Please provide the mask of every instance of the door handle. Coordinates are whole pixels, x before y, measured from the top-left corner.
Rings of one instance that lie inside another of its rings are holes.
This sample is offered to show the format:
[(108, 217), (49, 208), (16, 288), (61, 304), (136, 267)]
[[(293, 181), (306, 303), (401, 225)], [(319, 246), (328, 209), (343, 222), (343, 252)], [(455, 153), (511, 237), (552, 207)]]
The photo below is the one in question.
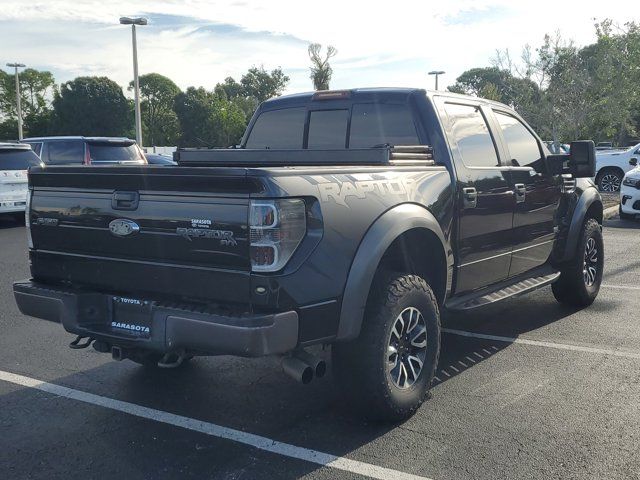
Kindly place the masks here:
[(477, 190), (473, 187), (466, 187), (462, 189), (463, 195), (463, 204), (464, 208), (476, 208), (477, 204)]
[(525, 184), (519, 183), (518, 183), (514, 185), (514, 189), (517, 203), (521, 203), (525, 201), (526, 193), (526, 188)]

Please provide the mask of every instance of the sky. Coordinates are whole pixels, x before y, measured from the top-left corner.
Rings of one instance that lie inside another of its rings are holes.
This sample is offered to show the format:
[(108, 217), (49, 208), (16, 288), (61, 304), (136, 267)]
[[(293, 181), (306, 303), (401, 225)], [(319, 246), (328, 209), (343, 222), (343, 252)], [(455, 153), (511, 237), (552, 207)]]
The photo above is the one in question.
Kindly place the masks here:
[(150, 24), (138, 28), (138, 50), (140, 74), (155, 72), (168, 76), (181, 87), (202, 86), (211, 89), (229, 75), (237, 79), (251, 66), (262, 66), (269, 70), (280, 66), (290, 78), (286, 93), (311, 90), (307, 45), (313, 42), (335, 46), (339, 53), (331, 62), (334, 72), (330, 88), (390, 86), (433, 88), (433, 78), (426, 75), (429, 70), (445, 70), (440, 82), (441, 88), (455, 82), (456, 77), (469, 68), (489, 65), (497, 49), (508, 49), (516, 59), (525, 45), (538, 46), (546, 33), (557, 33), (581, 46), (595, 41), (594, 22), (609, 18), (621, 24), (630, 20), (640, 20), (640, 14), (633, 19), (629, 1), (493, 0), (409, 0), (379, 1), (327, 0), (316, 2), (285, 0), (252, 1), (234, 0), (0, 0), (0, 65), (17, 61), (33, 68), (53, 71), (58, 83), (87, 75), (106, 75), (125, 87), (132, 78), (131, 28), (117, 23), (120, 16), (146, 16)]

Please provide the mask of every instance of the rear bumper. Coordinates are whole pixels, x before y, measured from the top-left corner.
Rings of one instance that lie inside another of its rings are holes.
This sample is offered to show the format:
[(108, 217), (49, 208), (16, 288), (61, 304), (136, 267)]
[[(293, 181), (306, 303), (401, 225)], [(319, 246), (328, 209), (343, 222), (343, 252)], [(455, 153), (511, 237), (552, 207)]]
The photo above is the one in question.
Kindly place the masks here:
[(134, 334), (114, 332), (112, 322), (127, 323), (130, 318), (119, 318), (114, 309), (110, 307), (113, 296), (99, 293), (52, 287), (26, 280), (14, 283), (14, 295), (20, 311), (26, 315), (62, 324), (67, 331), (74, 334), (94, 338), (113, 345), (129, 348), (138, 348), (162, 352), (170, 352), (184, 349), (191, 352), (218, 355), (225, 354), (252, 357), (283, 353), (293, 350), (298, 343), (298, 314), (294, 311), (276, 313), (232, 316), (181, 307), (167, 306), (149, 300), (148, 322), (150, 333), (145, 337)]

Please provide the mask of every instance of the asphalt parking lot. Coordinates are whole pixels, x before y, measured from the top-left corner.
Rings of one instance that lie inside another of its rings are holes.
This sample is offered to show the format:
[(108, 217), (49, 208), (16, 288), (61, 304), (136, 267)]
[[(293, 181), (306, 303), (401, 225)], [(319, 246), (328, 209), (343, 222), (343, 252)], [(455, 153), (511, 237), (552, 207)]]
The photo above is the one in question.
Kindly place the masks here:
[(130, 362), (115, 362), (91, 349), (75, 351), (66, 347), (72, 338), (58, 325), (24, 317), (17, 311), (12, 294), (12, 281), (28, 277), (24, 227), (10, 220), (0, 220), (0, 423), (0, 479), (77, 478), (175, 479), (180, 478), (253, 479), (415, 478), (444, 479), (476, 478), (481, 479), (510, 478), (526, 479), (640, 478), (640, 228), (640, 224), (612, 219), (605, 223), (606, 264), (604, 285), (594, 306), (580, 312), (557, 305), (549, 288), (470, 314), (444, 317), (446, 329), (437, 380), (430, 398), (414, 417), (400, 425), (374, 425), (352, 418), (344, 408), (329, 375), (304, 387), (284, 377), (275, 361), (261, 359), (199, 358), (182, 370), (148, 371)]

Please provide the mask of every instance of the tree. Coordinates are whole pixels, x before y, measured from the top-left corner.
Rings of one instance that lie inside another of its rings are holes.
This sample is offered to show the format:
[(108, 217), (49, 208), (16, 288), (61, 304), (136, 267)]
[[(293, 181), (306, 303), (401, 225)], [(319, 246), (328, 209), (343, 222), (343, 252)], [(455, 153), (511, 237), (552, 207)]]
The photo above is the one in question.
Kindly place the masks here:
[(280, 67), (268, 72), (262, 67), (252, 67), (242, 77), (240, 81), (241, 89), (240, 91), (242, 96), (255, 98), (258, 102), (262, 102), (270, 98), (281, 95), (289, 81), (289, 77), (285, 75)]
[(246, 126), (246, 118), (244, 112), (234, 103), (225, 97), (201, 88), (189, 87), (186, 91), (177, 95), (175, 101), (175, 109), (179, 122), (181, 134), (180, 139), (180, 146), (189, 146), (226, 147), (236, 144), (240, 139)]
[[(55, 81), (51, 71), (40, 71), (29, 68), (19, 73), (23, 127), (26, 133), (31, 136), (45, 134), (47, 129), (51, 107), (51, 99), (56, 90)], [(15, 75), (0, 70), (0, 118), (11, 119), (17, 124), (17, 113), (15, 83)]]
[(310, 76), (315, 90), (328, 90), (333, 71), (328, 61), (337, 54), (337, 50), (332, 46), (328, 46), (324, 58), (321, 54), (322, 44), (313, 43), (308, 46), (308, 53), (313, 66), (309, 67), (311, 72)]
[[(179, 127), (177, 117), (173, 109), (175, 97), (180, 93), (179, 87), (170, 79), (157, 73), (150, 73), (139, 77), (141, 104), (141, 115), (143, 124), (144, 136), (148, 145), (174, 145), (179, 135)], [(133, 89), (133, 82), (130, 82), (129, 90)]]
[(60, 90), (55, 96), (53, 102), (53, 115), (51, 128), (53, 133), (69, 135), (118, 136), (130, 135), (133, 130), (133, 118), (131, 104), (124, 96), (122, 89), (118, 84), (106, 77), (79, 77), (61, 85)]

